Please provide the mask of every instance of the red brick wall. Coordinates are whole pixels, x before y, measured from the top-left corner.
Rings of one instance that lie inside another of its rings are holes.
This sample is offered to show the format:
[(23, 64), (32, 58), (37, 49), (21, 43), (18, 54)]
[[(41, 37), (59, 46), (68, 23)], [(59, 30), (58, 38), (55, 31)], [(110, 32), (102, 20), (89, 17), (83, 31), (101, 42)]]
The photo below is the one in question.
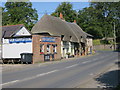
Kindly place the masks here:
[[(32, 35), (33, 47), (33, 63), (38, 62), (43, 62), (44, 60), (44, 55), (41, 55), (40, 52), (40, 44), (44, 44), (44, 54), (47, 54), (47, 49), (46, 51), (47, 47), (47, 44), (51, 44), (50, 46), (51, 48), (50, 47), (51, 51), (51, 54), (53, 54), (53, 49), (52, 44), (58, 44), (57, 45), (57, 54), (54, 54), (54, 58), (55, 60), (60, 59), (61, 59), (61, 37), (54, 37), (56, 38), (55, 41), (56, 42), (40, 42), (40, 38), (43, 37), (52, 37), (50, 36), (36, 35)], [(49, 59), (52, 60), (52, 59), (53, 58)]]

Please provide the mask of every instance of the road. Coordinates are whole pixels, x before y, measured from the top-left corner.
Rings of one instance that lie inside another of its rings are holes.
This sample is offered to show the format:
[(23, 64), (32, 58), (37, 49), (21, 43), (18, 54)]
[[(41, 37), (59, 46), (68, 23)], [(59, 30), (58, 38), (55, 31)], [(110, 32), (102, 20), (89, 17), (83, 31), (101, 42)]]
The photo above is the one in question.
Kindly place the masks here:
[(56, 62), (51, 64), (43, 65), (39, 64), (31, 65), (25, 68), (19, 69), (21, 70), (17, 70), (7, 71), (8, 72), (3, 71), (2, 76), (2, 84), (1, 84), (3, 88), (74, 88), (84, 83), (91, 78), (92, 78), (107, 67), (107, 65), (109, 65), (113, 63), (115, 63), (116, 60), (118, 60), (118, 52), (106, 51), (99, 51), (97, 54), (92, 56), (79, 58), (72, 60), (68, 60)]

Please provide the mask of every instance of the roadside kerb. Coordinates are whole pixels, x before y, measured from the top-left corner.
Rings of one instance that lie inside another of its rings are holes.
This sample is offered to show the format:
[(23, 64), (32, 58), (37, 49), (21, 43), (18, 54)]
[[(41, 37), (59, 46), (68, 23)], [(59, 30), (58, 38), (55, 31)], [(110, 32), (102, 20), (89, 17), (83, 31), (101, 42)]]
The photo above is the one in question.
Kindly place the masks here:
[[(82, 56), (71, 58), (58, 60), (54, 61), (44, 62), (40, 62), (33, 64), (1, 64), (0, 68), (1, 67), (2, 67), (2, 71), (5, 71), (16, 70), (29, 67), (38, 66), (39, 64), (39, 68), (41, 66), (46, 66), (46, 65), (60, 63), (70, 61), (76, 59), (89, 57), (94, 55), (88, 55), (86, 56)], [(100, 53), (95, 53), (98, 54)]]

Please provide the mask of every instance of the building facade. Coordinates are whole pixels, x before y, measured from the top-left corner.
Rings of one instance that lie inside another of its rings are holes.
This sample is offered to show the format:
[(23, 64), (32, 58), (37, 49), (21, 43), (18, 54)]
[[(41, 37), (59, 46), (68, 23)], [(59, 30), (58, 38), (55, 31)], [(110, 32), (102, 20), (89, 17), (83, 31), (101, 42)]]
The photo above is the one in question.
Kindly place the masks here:
[(2, 59), (5, 60), (5, 59), (10, 60), (10, 59), (12, 60), (19, 59), (21, 58), (20, 54), (23, 53), (32, 53), (32, 36), (30, 31), (29, 33), (29, 29), (28, 31), (23, 24), (18, 24), (20, 25), (14, 25), (2, 26), (2, 53), (1, 51), (2, 55)]
[(32, 37), (33, 45), (33, 61), (36, 62), (51, 61), (59, 59), (61, 59), (61, 53), (60, 55), (61, 51), (61, 44), (60, 41), (61, 43), (61, 38), (58, 36), (53, 36), (55, 37), (48, 35), (42, 35), (36, 34), (34, 35), (33, 33)]
[[(84, 32), (76, 23), (77, 22), (70, 23), (65, 21), (62, 14), (60, 14), (60, 17), (55, 17), (48, 15), (44, 15), (33, 27), (31, 31), (31, 32), (26, 29), (24, 25), (17, 25), (3, 26), (2, 33), (3, 36), (2, 41), (3, 41), (2, 48), (2, 58), (5, 59), (19, 59), (21, 58), (20, 54), (23, 53), (31, 53), (33, 54), (32, 61), (33, 63), (38, 62), (51, 61), (60, 59), (64, 58), (77, 57), (90, 54), (92, 53), (92, 47), (93, 49), (92, 40), (92, 36), (89, 34)], [(12, 54), (11, 52), (12, 50)]]
[[(45, 61), (46, 59), (47, 54), (49, 59), (50, 56), (50, 59), (48, 60), (52, 60), (51, 57), (52, 57), (53, 53), (52, 51), (49, 56), (49, 53), (48, 55), (47, 48), (50, 47), (51, 52), (53, 49), (53, 47), (54, 43), (56, 43), (57, 47), (59, 45), (57, 54), (53, 54), (57, 57), (53, 60), (63, 58), (76, 57), (84, 55), (86, 55), (91, 52), (92, 48), (92, 35), (89, 34), (84, 32), (75, 22), (71, 23), (67, 22), (63, 19), (63, 15), (61, 14), (60, 13), (60, 18), (51, 16), (49, 15), (44, 15), (34, 26), (31, 31), (33, 35), (33, 61)], [(42, 43), (40, 37), (46, 37), (45, 34), (50, 35), (47, 37), (55, 37), (59, 39), (59, 40), (55, 42), (44, 42), (43, 40)], [(44, 54), (42, 55), (37, 53), (40, 53), (41, 48), (43, 48), (44, 46)], [(50, 46), (47, 47), (48, 44), (50, 44)]]

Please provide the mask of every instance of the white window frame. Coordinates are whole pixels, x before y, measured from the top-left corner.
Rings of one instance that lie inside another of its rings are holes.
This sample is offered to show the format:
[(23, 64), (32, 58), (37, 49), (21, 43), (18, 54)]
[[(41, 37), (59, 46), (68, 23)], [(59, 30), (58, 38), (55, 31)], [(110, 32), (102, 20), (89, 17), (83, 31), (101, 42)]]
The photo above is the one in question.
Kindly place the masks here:
[(57, 45), (55, 45), (57, 44), (53, 45), (53, 53), (57, 53)]
[(40, 52), (44, 52), (44, 44), (40, 44)]
[[(50, 49), (51, 45), (49, 44), (47, 44), (47, 53), (51, 53), (51, 50)], [(49, 45), (49, 49), (48, 47)]]

